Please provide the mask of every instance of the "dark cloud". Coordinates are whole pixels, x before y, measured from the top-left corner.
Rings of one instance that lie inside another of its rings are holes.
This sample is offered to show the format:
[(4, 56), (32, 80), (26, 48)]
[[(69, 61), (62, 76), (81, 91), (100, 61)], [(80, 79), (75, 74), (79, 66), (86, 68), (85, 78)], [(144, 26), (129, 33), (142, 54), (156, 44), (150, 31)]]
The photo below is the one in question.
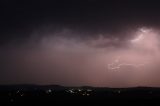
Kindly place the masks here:
[(40, 29), (50, 31), (56, 31), (60, 29), (68, 28), (74, 30), (78, 30), (78, 32), (93, 33), (91, 34), (97, 33), (96, 35), (100, 33), (114, 33), (113, 35), (122, 32), (129, 27), (132, 28), (144, 26), (160, 26), (159, 21), (160, 16), (159, 11), (159, 3), (155, 2), (145, 1), (126, 1), (128, 0), (122, 1), (101, 1), (97, 0), (93, 1), (87, 0), (89, 1), (75, 1), (71, 0), (67, 1), (62, 0), (46, 1), (25, 1), (15, 0), (17, 1), (7, 0), (8, 1), (2, 0), (1, 5), (2, 9), (1, 10), (0, 24), (1, 42), (6, 42), (6, 40), (13, 39), (17, 38), (22, 39), (28, 38), (35, 30)]
[[(0, 1), (1, 8), (0, 27), (0, 68), (0, 84), (19, 83), (53, 84), (72, 85), (82, 85), (105, 86), (130, 86), (145, 85), (150, 86), (154, 85), (158, 86), (160, 82), (158, 77), (159, 73), (158, 69), (159, 67), (159, 27), (160, 25), (159, 20), (160, 16), (159, 9), (160, 11), (159, 3), (151, 1), (107, 1), (91, 0), (79, 1), (75, 0), (63, 1), (59, 0), (49, 1), (33, 1), (28, 0), (24, 1), (18, 0), (14, 1), (10, 0)], [(141, 35), (145, 33), (145, 37), (142, 40)], [(146, 82), (148, 78), (151, 82)], [(147, 34), (144, 32), (150, 30)]]

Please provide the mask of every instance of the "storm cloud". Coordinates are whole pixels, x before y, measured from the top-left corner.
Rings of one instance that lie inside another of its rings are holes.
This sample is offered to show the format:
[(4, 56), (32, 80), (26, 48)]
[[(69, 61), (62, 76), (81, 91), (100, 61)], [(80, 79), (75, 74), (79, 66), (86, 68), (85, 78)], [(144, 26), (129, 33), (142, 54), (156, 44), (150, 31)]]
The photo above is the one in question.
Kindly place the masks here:
[(112, 1), (88, 0), (56, 0), (52, 1), (28, 0), (4, 0), (0, 2), (1, 6), (0, 15), (1, 15), (0, 20), (0, 84), (54, 84), (70, 86), (94, 86), (117, 87), (142, 86), (160, 86), (159, 70), (160, 66), (160, 46), (159, 42), (160, 40), (159, 36), (160, 32), (160, 11), (159, 2), (149, 1), (118, 1), (110, 0)]
[[(57, 84), (69, 86), (80, 86), (84, 85), (99, 86), (119, 87), (138, 86), (159, 86), (160, 82), (159, 75), (160, 75), (159, 66), (160, 57), (159, 52), (159, 33), (157, 30), (149, 28), (141, 28), (137, 28), (137, 30), (125, 33), (128, 34), (126, 38), (119, 37), (115, 35), (101, 34), (97, 34), (96, 37), (89, 37), (89, 34), (86, 39), (79, 37), (82, 33), (76, 32), (71, 31), (73, 30), (63, 30), (53, 33), (47, 34), (49, 35), (42, 36), (37, 39), (36, 35), (29, 38), (24, 42), (15, 43), (11, 42), (1, 46), (0, 52), (1, 72), (1, 78), (0, 83), (3, 84), (18, 84), (22, 83), (45, 84)], [(67, 37), (66, 33), (69, 36), (73, 37)]]

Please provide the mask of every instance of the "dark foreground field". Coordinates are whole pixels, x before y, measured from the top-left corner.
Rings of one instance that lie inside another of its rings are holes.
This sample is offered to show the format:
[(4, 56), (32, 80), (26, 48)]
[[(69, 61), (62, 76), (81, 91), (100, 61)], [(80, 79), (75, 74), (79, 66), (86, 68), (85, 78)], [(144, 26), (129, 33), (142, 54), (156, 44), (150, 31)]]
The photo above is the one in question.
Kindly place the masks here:
[(138, 105), (145, 104), (143, 105), (154, 104), (160, 104), (160, 88), (137, 87), (133, 88), (105, 88), (85, 87), (65, 87), (56, 85), (48, 86), (25, 85), (24, 85), (12, 85), (8, 86), (0, 86), (0, 102), (3, 103), (9, 103), (13, 104), (18, 103), (42, 103), (63, 104), (68, 104), (66, 103), (73, 104), (103, 104), (101, 103), (110, 104), (126, 104), (131, 105), (136, 104), (134, 105), (140, 104)]

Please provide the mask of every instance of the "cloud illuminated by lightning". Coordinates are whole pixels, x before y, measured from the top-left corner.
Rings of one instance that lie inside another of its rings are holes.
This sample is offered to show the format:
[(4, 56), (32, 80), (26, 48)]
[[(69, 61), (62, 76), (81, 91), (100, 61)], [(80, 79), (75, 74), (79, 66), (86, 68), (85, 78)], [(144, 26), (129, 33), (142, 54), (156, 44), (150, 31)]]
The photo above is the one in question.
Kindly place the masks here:
[(144, 38), (144, 34), (140, 34), (138, 37), (130, 41), (133, 42), (131, 43), (137, 42), (143, 39)]
[[(130, 40), (133, 46), (130, 47), (136, 47), (135, 46), (141, 49), (143, 49), (147, 47), (145, 46), (149, 44), (147, 43), (151, 43), (153, 42), (149, 42), (147, 37), (152, 34), (150, 29), (140, 28), (142, 29), (139, 29), (138, 33), (136, 37), (137, 38), (135, 38), (131, 40)], [(118, 57), (118, 58), (114, 60), (115, 61), (109, 64), (108, 65), (108, 69), (111, 70), (118, 70), (122, 68), (122, 67), (126, 67), (130, 66), (128, 67), (139, 68), (143, 67), (149, 62), (144, 59), (145, 61), (141, 63), (137, 64), (138, 63), (134, 64), (134, 62), (131, 62), (134, 60), (130, 60), (130, 62), (120, 62), (120, 57)], [(121, 58), (126, 59), (128, 58), (126, 58), (121, 56)], [(148, 45), (147, 48), (148, 50)], [(130, 48), (132, 49), (134, 48)]]
[(138, 42), (144, 39), (147, 34), (152, 30), (148, 29), (142, 28), (138, 30), (140, 31), (139, 32), (137, 37), (131, 40), (132, 43)]

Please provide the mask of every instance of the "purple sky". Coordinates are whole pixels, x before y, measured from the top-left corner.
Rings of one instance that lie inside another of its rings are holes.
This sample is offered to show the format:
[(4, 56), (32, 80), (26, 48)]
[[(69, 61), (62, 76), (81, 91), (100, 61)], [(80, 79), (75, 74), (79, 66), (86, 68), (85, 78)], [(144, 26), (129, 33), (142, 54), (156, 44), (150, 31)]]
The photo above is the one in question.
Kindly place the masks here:
[(159, 43), (160, 39), (159, 34), (160, 36), (160, 6), (159, 2), (154, 1), (132, 0), (114, 0), (51, 0), (1, 0), (0, 3), (1, 8), (0, 13), (0, 84), (56, 84), (70, 86), (97, 86), (118, 87), (141, 86), (160, 86), (160, 45)]
[(160, 66), (160, 59), (159, 36), (158, 38), (159, 33), (157, 30), (150, 28), (145, 28), (138, 28), (133, 32), (127, 32), (129, 37), (122, 39), (115, 37), (110, 38), (104, 37), (107, 35), (100, 34), (95, 38), (90, 38), (83, 40), (77, 37), (68, 38), (63, 36), (58, 36), (56, 35), (71, 34), (79, 34), (78, 32), (72, 33), (72, 30), (63, 30), (59, 32), (53, 33), (49, 35), (41, 37), (37, 42), (37, 37), (32, 37), (25, 42), (20, 44), (15, 44), (14, 42), (1, 46), (0, 60), (2, 68), (0, 84), (18, 84), (22, 83), (45, 84), (57, 84), (69, 86), (80, 86), (84, 85), (97, 86), (122, 87), (135, 86), (160, 86), (160, 77), (159, 79), (160, 72), (159, 70)]

